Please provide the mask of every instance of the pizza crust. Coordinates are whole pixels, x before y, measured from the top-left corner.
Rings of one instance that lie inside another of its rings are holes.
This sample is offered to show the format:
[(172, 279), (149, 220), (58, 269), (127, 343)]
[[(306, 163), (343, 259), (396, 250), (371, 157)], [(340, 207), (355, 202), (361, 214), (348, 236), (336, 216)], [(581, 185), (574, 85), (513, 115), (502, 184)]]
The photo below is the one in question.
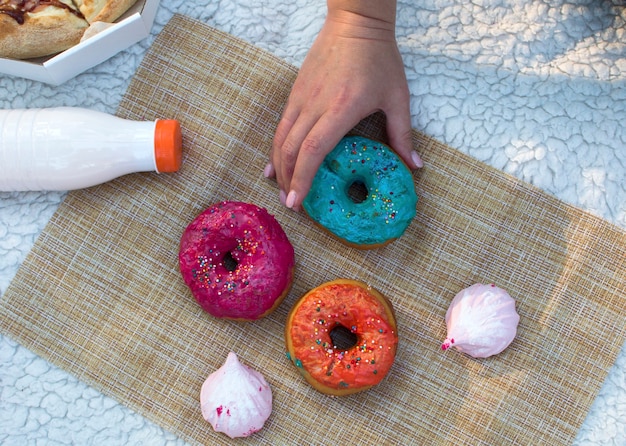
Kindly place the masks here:
[[(59, 3), (63, 3), (73, 10), (44, 3), (38, 6), (31, 12), (23, 13), (23, 23), (19, 23), (12, 15), (0, 12), (0, 58), (26, 59), (47, 56), (61, 52), (79, 43), (89, 24), (97, 21), (106, 22), (113, 22), (138, 1), (136, 0), (74, 0), (58, 0)], [(7, 6), (14, 2), (10, 0), (0, 0), (0, 6)]]
[(20, 24), (9, 15), (0, 13), (0, 57), (24, 59), (50, 55), (64, 50), (78, 43), (88, 25), (87, 21), (64, 9), (58, 8), (45, 8), (40, 11), (25, 14), (24, 24)]

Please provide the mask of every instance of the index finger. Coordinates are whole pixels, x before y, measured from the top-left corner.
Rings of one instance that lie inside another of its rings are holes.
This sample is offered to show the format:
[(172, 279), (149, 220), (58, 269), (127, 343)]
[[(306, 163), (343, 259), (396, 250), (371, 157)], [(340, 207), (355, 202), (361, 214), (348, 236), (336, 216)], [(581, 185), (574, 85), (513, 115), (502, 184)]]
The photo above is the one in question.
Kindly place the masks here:
[(304, 139), (301, 145), (291, 178), (290, 189), (285, 203), (287, 207), (298, 210), (309, 191), (314, 178), (326, 155), (335, 147), (348, 131), (358, 124), (359, 120), (353, 121), (345, 114), (325, 113), (314, 125)]

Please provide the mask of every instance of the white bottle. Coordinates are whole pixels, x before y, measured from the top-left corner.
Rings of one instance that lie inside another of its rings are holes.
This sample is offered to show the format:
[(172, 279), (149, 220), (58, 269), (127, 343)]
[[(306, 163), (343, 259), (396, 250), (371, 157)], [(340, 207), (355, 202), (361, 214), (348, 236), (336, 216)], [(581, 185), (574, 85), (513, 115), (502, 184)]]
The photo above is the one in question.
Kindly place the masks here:
[(127, 120), (104, 113), (80, 108), (61, 107), (57, 108), (0, 110), (0, 191), (49, 190), (73, 190), (97, 185), (129, 173), (150, 171), (163, 172), (175, 172), (180, 168), (182, 153), (182, 142), (180, 126), (176, 120), (159, 120), (148, 122)]

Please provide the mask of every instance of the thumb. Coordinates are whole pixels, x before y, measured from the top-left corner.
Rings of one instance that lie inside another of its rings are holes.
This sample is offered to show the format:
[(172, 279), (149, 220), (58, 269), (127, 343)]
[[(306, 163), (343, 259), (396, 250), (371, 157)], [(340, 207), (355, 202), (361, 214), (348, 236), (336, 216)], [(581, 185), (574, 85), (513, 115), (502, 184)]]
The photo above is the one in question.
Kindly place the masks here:
[(414, 169), (423, 167), (423, 162), (413, 146), (413, 134), (410, 119), (410, 111), (407, 99), (406, 104), (398, 106), (397, 104), (391, 109), (385, 112), (386, 118), (386, 127), (390, 145), (403, 160), (410, 169)]

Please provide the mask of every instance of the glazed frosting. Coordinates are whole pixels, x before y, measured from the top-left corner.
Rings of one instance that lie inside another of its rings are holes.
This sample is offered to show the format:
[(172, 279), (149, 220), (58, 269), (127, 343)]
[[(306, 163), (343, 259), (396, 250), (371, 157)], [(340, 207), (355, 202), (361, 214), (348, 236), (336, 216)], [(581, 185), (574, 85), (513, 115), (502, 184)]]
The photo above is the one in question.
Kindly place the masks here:
[[(292, 310), (286, 330), (288, 355), (294, 364), (308, 374), (308, 378), (313, 380), (312, 384), (318, 383), (325, 387), (338, 390), (337, 394), (348, 394), (368, 388), (380, 382), (389, 371), (394, 361), (398, 340), (395, 322), (390, 304), (385, 304), (374, 295), (374, 291), (361, 282), (341, 279), (321, 285), (305, 294)], [(340, 325), (355, 335), (356, 341), (354, 346), (345, 350), (335, 347), (331, 338), (331, 331)]]
[[(411, 172), (402, 161), (388, 146), (370, 139), (356, 136), (344, 137), (339, 144), (327, 156), (316, 174), (309, 192), (303, 203), (304, 210), (313, 220), (342, 240), (349, 244), (364, 247), (381, 245), (401, 236), (415, 216), (417, 199)], [(367, 190), (367, 197), (362, 203), (355, 203), (348, 195), (347, 191), (355, 182), (363, 184)]]
[[(272, 310), (278, 299), (284, 297), (291, 285), (295, 260), (293, 248), (279, 223), (266, 210), (255, 205), (239, 202), (225, 201), (209, 207), (190, 223), (182, 235), (179, 254), (180, 271), (185, 282), (202, 308), (214, 316), (236, 319), (255, 320)], [(229, 270), (229, 263), (237, 267), (233, 270)]]
[(492, 284), (487, 285), (475, 284), (458, 293), (453, 299), (446, 313), (447, 337), (442, 345), (442, 349), (446, 350), (451, 347), (455, 347), (460, 351), (476, 358), (485, 358), (502, 352), (515, 339), (518, 324), (520, 319), (515, 307), (515, 301), (506, 291)]
[(272, 393), (269, 385), (260, 373), (240, 363), (235, 353), (230, 352), (223, 366), (208, 376), (201, 389), (200, 397), (201, 409), (203, 416), (213, 427), (215, 431), (224, 433), (232, 438), (248, 436), (260, 430), (272, 412)]

